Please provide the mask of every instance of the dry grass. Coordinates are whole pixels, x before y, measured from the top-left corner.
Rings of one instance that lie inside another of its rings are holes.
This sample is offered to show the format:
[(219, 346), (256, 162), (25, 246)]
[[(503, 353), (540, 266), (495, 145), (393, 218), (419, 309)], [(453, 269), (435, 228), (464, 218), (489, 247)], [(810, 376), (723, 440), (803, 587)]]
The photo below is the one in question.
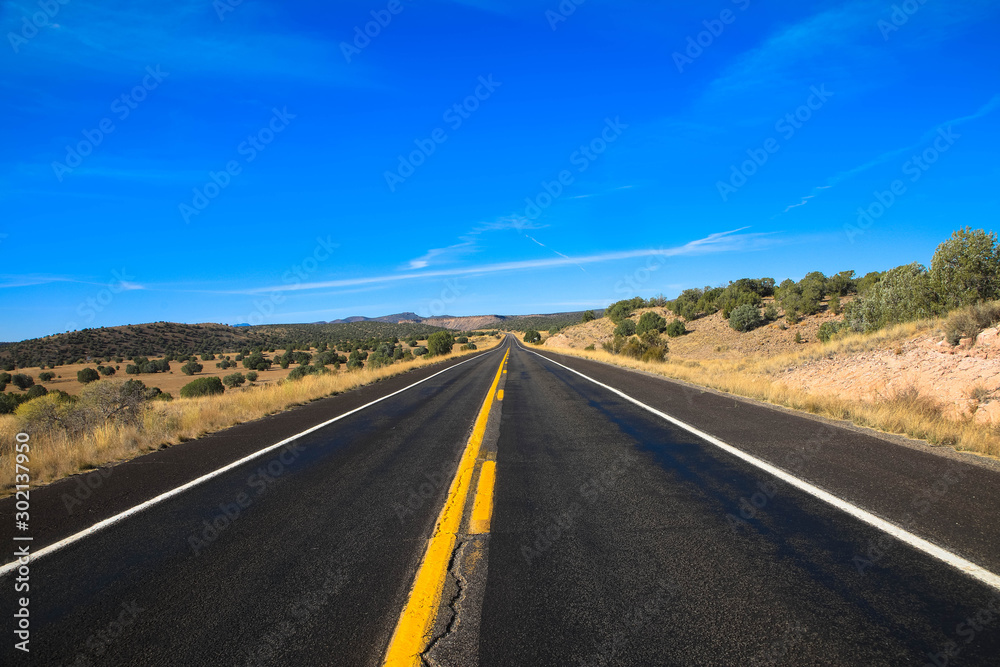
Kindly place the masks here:
[[(412, 361), (372, 370), (365, 368), (354, 372), (307, 376), (298, 381), (260, 385), (209, 397), (149, 403), (141, 426), (106, 424), (80, 437), (70, 438), (64, 431), (31, 433), (30, 473), (32, 486), (42, 485), (76, 473), (111, 463), (124, 461), (154, 450), (246, 422), (324, 397), (340, 393), (415, 369), (473, 353), (459, 351), (457, 344), (452, 354), (432, 359), (422, 357)], [(2, 415), (0, 423), (0, 496), (12, 494), (14, 481), (13, 443), (22, 426), (19, 419), (12, 415)], [(501, 341), (491, 337), (475, 340), (480, 351), (496, 347)]]
[(942, 406), (911, 388), (873, 402), (810, 393), (786, 386), (772, 378), (779, 373), (812, 360), (842, 354), (855, 354), (885, 349), (940, 327), (940, 320), (928, 320), (904, 324), (868, 335), (851, 334), (837, 338), (826, 345), (812, 344), (794, 352), (767, 357), (737, 359), (669, 360), (662, 363), (648, 363), (613, 355), (601, 350), (589, 351), (560, 348), (553, 351), (653, 373), (726, 392), (831, 418), (848, 420), (858, 425), (924, 440), (933, 445), (948, 445), (957, 449), (996, 457), (1000, 455), (1000, 432), (994, 427), (975, 423), (970, 419), (956, 421), (945, 417)]

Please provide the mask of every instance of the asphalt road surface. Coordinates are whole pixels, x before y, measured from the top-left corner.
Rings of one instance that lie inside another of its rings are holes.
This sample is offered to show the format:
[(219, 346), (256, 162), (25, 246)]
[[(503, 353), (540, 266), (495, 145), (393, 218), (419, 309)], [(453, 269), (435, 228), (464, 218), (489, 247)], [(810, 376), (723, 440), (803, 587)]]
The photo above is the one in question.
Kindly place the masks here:
[[(1000, 472), (813, 419), (597, 363), (530, 349), (510, 340), (461, 364), (425, 369), (91, 474), (93, 493), (80, 493), (79, 478), (32, 491), (32, 512), (39, 525), (32, 552), (248, 454), (391, 393), (397, 393), (29, 563), (31, 593), (14, 593), (16, 572), (4, 575), (4, 665), (381, 665), (492, 382), (502, 377), (477, 466), (495, 459), (492, 516), (486, 534), (462, 535), (443, 590), (427, 660), (441, 665), (1000, 665), (1000, 590), (745, 461), (563, 366), (591, 377), (992, 572), (1000, 572)], [(30, 596), (30, 654), (15, 650), (14, 599)], [(0, 501), (5, 524), (13, 524), (13, 498)], [(505, 374), (497, 371), (508, 348)]]

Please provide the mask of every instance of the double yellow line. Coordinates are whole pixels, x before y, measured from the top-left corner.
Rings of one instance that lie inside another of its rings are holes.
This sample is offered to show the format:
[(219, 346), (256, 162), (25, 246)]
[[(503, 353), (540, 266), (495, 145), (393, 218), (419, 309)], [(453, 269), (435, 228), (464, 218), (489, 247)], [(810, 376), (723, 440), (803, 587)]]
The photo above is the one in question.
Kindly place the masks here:
[[(449, 490), (445, 504), (440, 513), (418, 570), (406, 605), (399, 619), (383, 663), (384, 667), (408, 667), (421, 664), (420, 657), (427, 647), (440, 604), (448, 567), (454, 552), (476, 465), (494, 398), (501, 401), (503, 396), (496, 391), (509, 354), (509, 348), (505, 353), (484, 403), (480, 411)], [(495, 461), (483, 461), (469, 528), (470, 535), (489, 532), (495, 480)]]

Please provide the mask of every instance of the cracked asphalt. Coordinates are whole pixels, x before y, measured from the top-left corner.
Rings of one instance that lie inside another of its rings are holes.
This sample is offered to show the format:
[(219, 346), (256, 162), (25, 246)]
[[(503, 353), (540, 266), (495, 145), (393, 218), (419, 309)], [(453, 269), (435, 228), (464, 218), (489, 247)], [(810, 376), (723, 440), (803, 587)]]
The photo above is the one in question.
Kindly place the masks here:
[[(773, 664), (996, 665), (1000, 649), (1000, 592), (796, 489), (516, 344), (511, 350), (502, 401), (495, 405), (482, 456), (496, 455), (497, 474), (490, 534), (464, 537), (442, 603), (458, 610), (457, 618), (438, 616), (438, 628), (449, 630), (427, 657), (439, 665), (764, 665)], [(2, 664), (223, 665), (379, 665), (475, 419), (502, 355), (502, 347), (220, 476), (31, 564), (31, 655), (15, 654), (9, 632)], [(734, 445), (995, 572), (1000, 571), (1000, 474), (992, 468), (824, 422), (589, 361), (542, 353)], [(157, 453), (111, 470), (84, 504), (69, 514), (62, 497), (77, 487), (72, 480), (32, 492), (33, 512), (44, 513), (36, 549), (173, 486), (431, 374), (423, 370)], [(4, 595), (4, 616), (11, 619), (12, 596)]]

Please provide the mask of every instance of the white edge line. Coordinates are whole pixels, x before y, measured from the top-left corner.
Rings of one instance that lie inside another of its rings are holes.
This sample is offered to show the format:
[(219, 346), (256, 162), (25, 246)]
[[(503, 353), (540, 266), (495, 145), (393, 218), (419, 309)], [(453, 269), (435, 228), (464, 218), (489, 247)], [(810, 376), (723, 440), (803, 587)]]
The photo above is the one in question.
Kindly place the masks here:
[(1000, 576), (962, 557), (934, 544), (855, 505), (794, 476), (789, 473), (667, 414), (647, 405), (616, 389), (549, 358), (523, 347), (515, 340), (518, 347), (567, 370), (684, 429), (715, 446), (749, 463), (815, 497), (931, 556), (953, 567), (995, 589), (1000, 591)]
[[(29, 563), (60, 550), (65, 547), (84, 538), (95, 534), (113, 525), (146, 509), (182, 493), (187, 490), (262, 456), (291, 442), (380, 402), (399, 394), (468, 362), (482, 358), (500, 349), (502, 344), (495, 349), (450, 366), (410, 385), (372, 401), (264, 448), (155, 497), (95, 524), (70, 536), (49, 545), (30, 555)], [(17, 561), (0, 566), (0, 577), (7, 575), (23, 564)]]

